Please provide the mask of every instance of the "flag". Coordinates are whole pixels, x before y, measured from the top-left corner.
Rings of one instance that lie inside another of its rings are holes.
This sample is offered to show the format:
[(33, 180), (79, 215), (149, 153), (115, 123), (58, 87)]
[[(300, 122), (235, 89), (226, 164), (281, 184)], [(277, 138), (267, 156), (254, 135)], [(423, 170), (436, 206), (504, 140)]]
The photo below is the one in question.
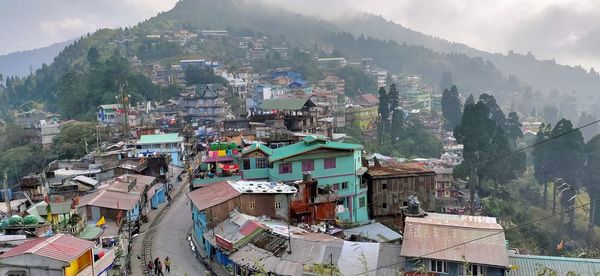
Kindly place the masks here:
[(105, 224), (105, 219), (103, 215), (98, 221), (96, 224), (96, 226), (100, 226)]
[(557, 251), (561, 251), (564, 247), (564, 242), (562, 239), (561, 242), (557, 245), (556, 249)]
[(52, 224), (52, 216), (51, 207), (50, 203), (47, 203), (46, 209), (47, 215), (47, 221), (48, 223)]

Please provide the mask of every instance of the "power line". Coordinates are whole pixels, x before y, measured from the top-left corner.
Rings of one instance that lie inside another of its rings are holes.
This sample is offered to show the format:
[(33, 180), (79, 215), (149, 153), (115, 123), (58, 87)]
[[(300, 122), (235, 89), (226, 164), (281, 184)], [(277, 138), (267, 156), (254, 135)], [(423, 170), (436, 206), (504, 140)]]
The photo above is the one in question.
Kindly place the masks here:
[(549, 138), (525, 147), (515, 150), (505, 154), (500, 155), (494, 158), (487, 160), (485, 160), (473, 166), (475, 167), (479, 167), (491, 162), (497, 161), (498, 160), (526, 150), (537, 146), (541, 144), (546, 143), (553, 140), (581, 129), (597, 123), (600, 122), (600, 120), (597, 120), (590, 123), (580, 126), (569, 131), (564, 132), (559, 134), (555, 136), (549, 137)]
[[(472, 242), (480, 240), (523, 227), (560, 215), (573, 210), (587, 206), (600, 201), (600, 199), (584, 204), (580, 201), (581, 206), (574, 206), (557, 213), (521, 224), (515, 226), (510, 228), (501, 230), (501, 231), (463, 242), (458, 244), (422, 255), (412, 259), (417, 259), (454, 248)], [(573, 129), (533, 144), (507, 153), (488, 160), (482, 161), (474, 167), (479, 167), (491, 162), (493, 162), (512, 155), (543, 144), (586, 127), (600, 122), (600, 120), (597, 120)], [(401, 262), (398, 262), (376, 268), (366, 271), (371, 272), (379, 270), (379, 269), (391, 267), (403, 263)], [(362, 275), (365, 273), (359, 273), (358, 275)]]
[[(435, 251), (415, 257), (411, 258), (412, 260), (416, 260), (433, 254), (441, 252), (464, 245), (468, 243), (480, 240), (487, 238), (520, 228), (554, 217), (568, 212), (573, 210), (587, 206), (600, 201), (600, 199), (586, 203), (579, 206), (574, 206), (566, 209), (560, 212), (553, 214), (534, 220), (517, 225), (513, 227), (480, 237), (473, 239), (457, 244), (441, 249)], [(367, 272), (371, 272), (376, 271), (380, 269), (392, 267), (396, 265), (404, 263), (406, 261), (402, 261), (382, 266), (366, 271)], [(363, 275), (366, 273), (364, 272), (354, 275)]]

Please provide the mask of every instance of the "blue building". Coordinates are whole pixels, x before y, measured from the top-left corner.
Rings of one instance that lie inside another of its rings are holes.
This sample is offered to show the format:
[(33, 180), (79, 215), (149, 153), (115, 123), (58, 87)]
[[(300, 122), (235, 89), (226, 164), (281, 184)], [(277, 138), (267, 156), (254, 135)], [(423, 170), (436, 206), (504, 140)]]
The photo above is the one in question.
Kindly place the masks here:
[[(493, 276), (505, 276), (509, 266), (508, 253), (503, 229), (493, 217), (471, 216), (430, 213), (424, 217), (407, 217), (405, 222), (404, 235), (401, 253), (402, 257), (406, 258), (405, 271), (412, 272), (426, 270), (440, 276), (480, 275)], [(475, 243), (472, 239), (478, 239)]]
[(156, 209), (157, 209), (160, 203), (164, 203), (166, 200), (166, 186), (162, 184), (160, 184), (153, 187), (152, 187), (148, 193), (149, 198), (150, 196), (151, 208)]
[(182, 145), (183, 141), (183, 137), (180, 137), (178, 133), (167, 133), (169, 134), (164, 134), (142, 135), (139, 140), (136, 144), (135, 155), (153, 155), (154, 153), (171, 154), (171, 164), (181, 167), (183, 166), (183, 147)]

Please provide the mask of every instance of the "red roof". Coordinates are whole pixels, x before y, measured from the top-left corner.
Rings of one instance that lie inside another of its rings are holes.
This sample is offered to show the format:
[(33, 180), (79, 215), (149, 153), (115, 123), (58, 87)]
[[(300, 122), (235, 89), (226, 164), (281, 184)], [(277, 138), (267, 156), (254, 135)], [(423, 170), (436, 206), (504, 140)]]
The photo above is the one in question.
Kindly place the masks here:
[(33, 254), (45, 257), (62, 261), (69, 263), (83, 254), (95, 245), (95, 243), (63, 234), (57, 234), (53, 236), (45, 238), (39, 238), (28, 241), (15, 247), (1, 255), (0, 254), (0, 259), (12, 257), (27, 254)]
[(358, 96), (355, 102), (355, 104), (365, 107), (375, 106), (379, 104), (379, 98), (377, 95), (370, 93), (366, 94), (363, 94)]
[(239, 231), (242, 235), (247, 236), (248, 236), (253, 233), (259, 228), (262, 228), (262, 224), (254, 220), (248, 220), (240, 229)]
[(226, 181), (222, 181), (209, 184), (201, 188), (191, 192), (187, 194), (190, 199), (195, 206), (200, 210), (204, 210), (206, 209), (224, 202), (230, 199), (232, 199), (242, 194), (234, 188)]

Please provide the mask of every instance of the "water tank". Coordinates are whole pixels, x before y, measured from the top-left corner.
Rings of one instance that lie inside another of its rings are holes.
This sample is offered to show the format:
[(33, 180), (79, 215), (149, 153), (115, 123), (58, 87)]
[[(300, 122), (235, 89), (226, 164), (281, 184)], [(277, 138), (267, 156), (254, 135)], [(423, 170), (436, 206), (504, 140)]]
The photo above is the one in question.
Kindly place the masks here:
[(417, 196), (415, 195), (413, 195), (408, 197), (408, 210), (409, 214), (418, 215), (420, 212), (420, 203)]
[(32, 215), (28, 215), (24, 217), (23, 221), (25, 225), (34, 225), (38, 224), (38, 217)]
[(9, 225), (22, 225), (23, 223), (23, 218), (21, 216), (17, 215), (14, 215), (9, 218)]

